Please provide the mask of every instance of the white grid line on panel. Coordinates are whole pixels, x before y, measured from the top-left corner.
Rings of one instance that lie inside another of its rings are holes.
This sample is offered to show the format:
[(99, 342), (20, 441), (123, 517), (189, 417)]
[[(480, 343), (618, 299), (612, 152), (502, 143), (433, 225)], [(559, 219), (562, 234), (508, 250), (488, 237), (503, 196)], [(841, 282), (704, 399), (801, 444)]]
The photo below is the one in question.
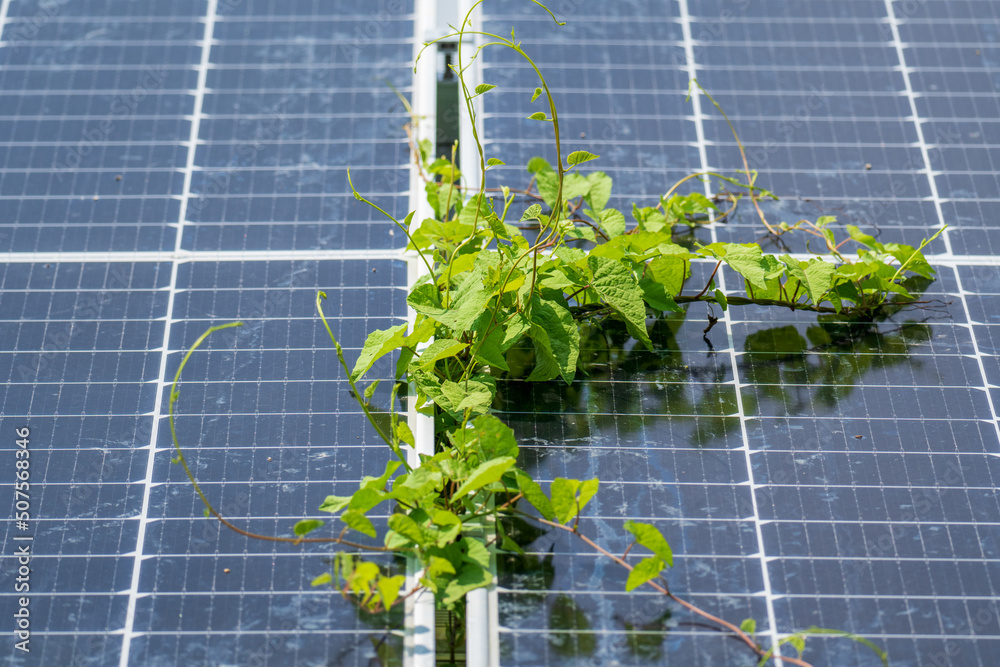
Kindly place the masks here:
[[(735, 393), (743, 450), (748, 479), (752, 517), (760, 564), (769, 635), (776, 659), (781, 663), (781, 650), (778, 644), (778, 635), (774, 602), (766, 556), (762, 524), (756, 496), (756, 487), (751, 459), (750, 445), (746, 424), (746, 416), (742, 399), (742, 385), (740, 381), (730, 313), (726, 312), (722, 316), (725, 322)], [(685, 45), (686, 68), (689, 79), (695, 80), (697, 72), (691, 26), (691, 19), (687, 0), (678, 0)], [(692, 90), (692, 99), (701, 170), (706, 173), (710, 169), (707, 154), (703, 118), (701, 111), (701, 90)], [(725, 276), (721, 271), (718, 275), (718, 285), (725, 291)], [(706, 196), (712, 196), (710, 183), (705, 181), (704, 188)], [(713, 242), (717, 241), (717, 229), (712, 225), (711, 236)]]
[[(154, 407), (153, 424), (149, 443), (146, 448), (148, 452), (132, 575), (129, 592), (120, 658), (120, 667), (128, 667), (133, 636), (143, 559), (146, 531), (149, 524), (149, 507), (154, 474), (159, 426), (169, 352), (169, 345), (179, 266), (179, 261), (173, 260), (171, 267), (166, 320), (163, 333), (163, 349), (160, 354), (160, 363)], [(184, 182), (175, 240), (174, 252), (178, 254), (182, 250), (183, 234), (191, 193), (191, 186), (200, 128), (200, 115), (203, 107), (218, 0), (208, 0), (203, 34), (201, 59), (198, 69), (198, 78), (189, 137), (186, 167), (184, 171)]]

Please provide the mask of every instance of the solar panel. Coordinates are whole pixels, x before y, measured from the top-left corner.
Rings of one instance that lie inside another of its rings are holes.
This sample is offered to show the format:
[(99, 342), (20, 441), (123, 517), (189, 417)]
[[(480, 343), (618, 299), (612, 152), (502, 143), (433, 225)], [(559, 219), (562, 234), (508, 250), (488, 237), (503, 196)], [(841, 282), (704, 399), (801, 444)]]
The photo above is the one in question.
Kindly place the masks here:
[[(732, 308), (704, 342), (705, 307), (689, 306), (686, 318), (662, 326), (656, 351), (611, 352), (599, 338), (591, 375), (577, 387), (512, 388), (503, 406), (523, 439), (526, 462), (539, 478), (600, 476), (604, 489), (582, 525), (613, 551), (625, 550), (624, 519), (653, 520), (682, 554), (668, 577), (675, 592), (734, 622), (753, 615), (766, 643), (812, 625), (856, 632), (887, 648), (893, 664), (989, 664), (999, 653), (996, 598), (997, 365), (982, 290), (997, 274), (989, 201), (999, 193), (988, 133), (996, 101), (990, 57), (997, 16), (989, 3), (736, 3), (687, 0), (676, 3), (566, 4), (567, 28), (558, 28), (542, 13), (513, 2), (486, 5), (487, 27), (504, 35), (512, 24), (557, 94), (566, 148), (602, 154), (595, 166), (614, 177), (620, 204), (656, 200), (681, 175), (707, 169), (731, 172), (743, 165), (729, 127), (704, 97), (697, 106), (683, 103), (689, 75), (696, 77), (732, 118), (762, 185), (784, 197), (764, 209), (772, 222), (833, 214), (888, 241), (917, 242), (945, 222), (953, 227), (934, 251), (943, 270), (927, 294), (937, 307), (900, 313), (873, 327), (818, 322), (816, 316), (755, 308)], [(569, 538), (538, 533), (520, 526), (529, 555), (501, 560), (500, 629), (503, 664), (582, 664), (678, 658), (696, 664), (756, 664), (746, 652), (657, 595), (623, 594), (624, 574)], [(551, 128), (522, 121), (537, 79), (515, 54), (489, 51), (483, 79), (501, 86), (485, 103), (487, 154), (517, 166), (538, 153)], [(875, 654), (847, 641), (816, 637), (808, 641), (813, 664), (879, 664)], [(764, 231), (748, 205), (723, 225), (695, 233), (701, 241), (757, 241)], [(803, 239), (792, 236), (770, 250), (806, 252)], [(505, 180), (522, 178), (512, 166)]]
[[(0, 484), (13, 497), (16, 428), (30, 427), (31, 515), (29, 530), (6, 524), (0, 616), (17, 610), (15, 538), (31, 535), (31, 654), (11, 649), (11, 665), (397, 664), (402, 651), (403, 614), (369, 617), (309, 581), (330, 567), (328, 549), (249, 541), (201, 518), (201, 505), (169, 449), (168, 386), (185, 351), (209, 325), (242, 318), (247, 325), (215, 335), (187, 366), (176, 422), (192, 468), (225, 516), (261, 533), (286, 534), (329, 493), (346, 493), (362, 476), (380, 473), (388, 456), (359, 412), (313, 313), (316, 289), (326, 290), (331, 323), (350, 356), (370, 330), (405, 321), (407, 275), (402, 236), (350, 193), (346, 179), (399, 217), (412, 202), (403, 96), (414, 95), (411, 58), (425, 5), (417, 1), (179, 0), (173, 2), (4, 0), (0, 5), (0, 249), (7, 253), (0, 278), (0, 412), (6, 444)], [(669, 577), (674, 592), (733, 622), (754, 616), (764, 645), (813, 624), (861, 634), (888, 650), (893, 664), (992, 665), (1000, 655), (997, 479), (1000, 474), (1000, 298), (997, 67), (998, 9), (985, 0), (759, 2), (702, 0), (555, 3), (562, 29), (532, 3), (492, 0), (483, 6), (485, 27), (506, 35), (512, 25), (554, 90), (563, 121), (564, 150), (592, 150), (615, 181), (614, 208), (656, 199), (677, 180), (700, 169), (731, 173), (742, 165), (730, 129), (704, 96), (685, 102), (689, 79), (695, 76), (732, 118), (762, 184), (783, 197), (763, 209), (771, 222), (834, 215), (887, 241), (913, 242), (951, 225), (930, 251), (941, 274), (924, 292), (929, 303), (869, 326), (756, 307), (731, 308), (706, 336), (703, 304), (652, 324), (653, 352), (640, 349), (615, 322), (584, 327), (583, 378), (570, 387), (527, 382), (515, 363), (495, 406), (521, 437), (522, 465), (543, 481), (563, 476), (603, 480), (580, 526), (613, 551), (625, 551), (624, 520), (648, 520), (662, 529), (678, 555)], [(748, 650), (652, 592), (624, 593), (624, 572), (568, 537), (511, 523), (527, 554), (498, 557), (500, 665), (689, 662), (693, 664), (757, 664)], [(508, 51), (486, 50), (482, 78), (500, 87), (483, 98), (486, 153), (509, 164), (489, 171), (494, 182), (527, 183), (526, 159), (550, 153), (548, 124), (525, 122), (536, 80), (526, 64)], [(767, 239), (750, 206), (742, 206), (725, 224), (695, 230), (684, 242), (761, 241), (770, 252), (809, 252), (802, 236)], [(811, 637), (808, 656), (813, 664), (879, 664), (873, 652), (843, 639)]]
[[(384, 464), (387, 456), (353, 402), (314, 312), (316, 290), (326, 290), (331, 323), (350, 355), (369, 330), (405, 319), (406, 266), (397, 253), (403, 240), (350, 196), (345, 173), (390, 211), (403, 214), (408, 194), (406, 111), (389, 84), (409, 94), (413, 3), (390, 4), (195, 0), (167, 3), (94, 2), (4, 2), (0, 45), (2, 246), (10, 254), (2, 278), (4, 428), (30, 427), (32, 520), (26, 533), (8, 521), (7, 543), (31, 533), (31, 653), (10, 649), (10, 664), (121, 665), (226, 664), (367, 664), (372, 658), (400, 655), (402, 614), (369, 617), (309, 582), (330, 567), (328, 550), (249, 542), (201, 518), (202, 508), (172, 456), (166, 391), (184, 352), (209, 325), (242, 318), (247, 323), (235, 336), (215, 336), (189, 366), (178, 408), (178, 429), (194, 470), (221, 511), (252, 530), (284, 536), (335, 487), (343, 491)], [(3, 608), (10, 617), (19, 606), (14, 589), (18, 561), (5, 552)], [(14, 452), (10, 451), (2, 484), (13, 494)]]

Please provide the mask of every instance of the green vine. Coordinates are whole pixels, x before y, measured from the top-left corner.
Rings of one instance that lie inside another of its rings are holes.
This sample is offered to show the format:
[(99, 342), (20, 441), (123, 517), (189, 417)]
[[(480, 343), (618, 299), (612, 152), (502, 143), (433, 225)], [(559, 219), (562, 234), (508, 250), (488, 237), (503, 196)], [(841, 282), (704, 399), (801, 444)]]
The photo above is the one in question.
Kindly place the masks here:
[[(351, 496), (328, 496), (318, 510), (335, 516), (337, 536), (314, 537), (326, 523), (314, 518), (296, 523), (290, 536), (257, 535), (234, 526), (213, 507), (186, 464), (173, 424), (181, 372), (194, 350), (213, 332), (239, 323), (211, 328), (196, 341), (179, 366), (170, 397), (170, 425), (178, 458), (210, 515), (244, 536), (283, 542), (328, 542), (357, 550), (414, 556), (423, 568), (418, 588), (403, 592), (404, 579), (352, 553), (337, 553), (332, 571), (316, 577), (314, 585), (331, 585), (367, 612), (385, 612), (422, 587), (434, 592), (439, 608), (459, 610), (467, 592), (492, 584), (491, 560), (495, 554), (524, 553), (504, 527), (511, 520), (569, 534), (627, 571), (626, 592), (645, 585), (741, 641), (764, 666), (782, 645), (794, 647), (799, 657), (780, 657), (786, 664), (809, 665), (802, 657), (809, 635), (839, 635), (864, 644), (888, 664), (886, 654), (867, 639), (840, 631), (812, 627), (781, 639), (774, 647), (759, 644), (753, 618), (736, 624), (706, 612), (670, 591), (667, 574), (674, 561), (669, 541), (653, 524), (628, 520), (624, 526), (632, 542), (623, 555), (613, 554), (580, 529), (580, 520), (600, 481), (557, 478), (546, 489), (518, 464), (519, 449), (513, 431), (491, 412), (499, 380), (509, 376), (528, 349), (532, 356), (526, 380), (573, 382), (581, 366), (581, 330), (605, 324), (625, 327), (632, 339), (653, 350), (647, 322), (700, 301), (726, 309), (749, 304), (821, 313), (827, 322), (870, 322), (921, 301), (910, 291), (936, 274), (921, 252), (938, 234), (915, 247), (879, 241), (848, 224), (846, 238), (836, 238), (831, 217), (773, 225), (766, 220), (758, 200), (775, 196), (758, 186), (733, 127), (744, 160), (743, 181), (713, 172), (691, 174), (669, 188), (654, 206), (632, 206), (630, 225), (623, 212), (609, 207), (613, 179), (599, 170), (583, 175), (580, 167), (600, 157), (584, 150), (567, 154), (564, 164), (556, 102), (539, 68), (514, 38), (469, 29), (468, 15), (460, 29), (435, 41), (457, 39), (460, 47), (456, 71), (468, 115), (475, 119), (474, 99), (496, 88), (486, 83), (469, 90), (465, 71), (485, 47), (500, 46), (513, 50), (532, 66), (540, 83), (530, 101), (545, 100), (548, 108), (528, 116), (529, 121), (552, 123), (556, 163), (537, 156), (528, 162), (529, 185), (523, 189), (485, 187), (487, 170), (504, 163), (487, 155), (475, 134), (482, 176), (478, 189), (464, 183), (454, 156), (434, 158), (429, 139), (411, 144), (434, 218), (398, 220), (351, 188), (356, 198), (373, 206), (401, 229), (428, 272), (414, 284), (406, 301), (417, 314), (415, 322), (371, 332), (351, 369), (322, 309), (325, 293), (318, 292), (316, 307), (365, 416), (395, 456), (379, 478), (366, 477)], [(744, 197), (750, 198), (767, 232), (775, 236), (799, 231), (821, 239), (824, 251), (807, 259), (766, 254), (757, 243), (679, 244), (674, 232), (724, 221)], [(413, 434), (394, 408), (400, 393), (436, 422), (435, 452), (411, 467), (406, 450), (415, 446)], [(375, 363), (390, 354), (396, 358), (388, 421), (375, 419), (372, 398), (381, 380), (367, 378)], [(719, 181), (721, 195), (711, 198), (697, 192), (679, 193), (680, 185), (707, 179)], [(723, 267), (739, 278), (742, 290), (723, 292), (716, 279)], [(378, 506), (388, 507), (387, 529), (380, 535), (368, 515)], [(691, 286), (693, 263), (713, 267), (708, 281)], [(460, 51), (467, 35), (485, 40), (466, 61)], [(845, 252), (848, 242), (856, 246), (856, 257)]]

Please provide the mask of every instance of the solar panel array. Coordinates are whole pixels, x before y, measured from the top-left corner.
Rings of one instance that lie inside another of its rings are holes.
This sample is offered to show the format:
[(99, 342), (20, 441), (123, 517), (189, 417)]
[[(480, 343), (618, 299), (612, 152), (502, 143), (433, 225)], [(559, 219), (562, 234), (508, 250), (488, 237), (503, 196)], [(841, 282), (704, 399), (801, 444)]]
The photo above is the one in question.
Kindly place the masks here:
[[(326, 289), (332, 325), (347, 349), (358, 349), (366, 332), (406, 318), (401, 237), (350, 194), (345, 177), (395, 215), (405, 213), (409, 191), (404, 107), (385, 80), (409, 96), (416, 11), (413, 2), (275, 0), (6, 0), (0, 4), (0, 249), (11, 254), (0, 279), (3, 462), (0, 485), (13, 495), (15, 427), (31, 428), (32, 653), (4, 653), (5, 663), (30, 665), (362, 664), (399, 655), (402, 617), (369, 618), (308, 582), (329, 567), (325, 549), (250, 542), (209, 522), (179, 466), (170, 463), (167, 389), (184, 352), (209, 325), (242, 318), (247, 325), (215, 335), (187, 368), (177, 423), (193, 469), (224, 514), (260, 533), (286, 534), (330, 492), (345, 493), (362, 475), (379, 473), (387, 458), (359, 414), (312, 312), (316, 289)], [(952, 227), (931, 249), (942, 272), (927, 290), (928, 308), (903, 311), (871, 328), (821, 323), (813, 316), (753, 308), (731, 309), (703, 341), (704, 306), (653, 325), (654, 352), (638, 350), (615, 325), (585, 330), (588, 379), (573, 386), (506, 384), (497, 406), (523, 439), (524, 465), (540, 478), (600, 476), (604, 484), (581, 526), (615, 551), (626, 549), (621, 524), (629, 518), (656, 522), (678, 552), (670, 580), (673, 591), (730, 620), (755, 617), (763, 643), (813, 624), (860, 633), (888, 649), (894, 664), (992, 665), (1000, 655), (998, 470), (1000, 386), (1000, 232), (997, 225), (998, 9), (989, 0), (821, 1), (672, 0), (668, 2), (570, 0), (552, 7), (568, 25), (559, 29), (532, 3), (498, 0), (484, 5), (486, 26), (507, 35), (512, 24), (557, 94), (568, 150), (591, 149), (617, 184), (612, 207), (655, 198), (691, 171), (739, 169), (739, 153), (727, 126), (704, 97), (684, 102), (689, 78), (696, 77), (732, 117), (763, 185), (783, 196), (764, 209), (772, 221), (834, 215), (891, 241), (916, 242), (946, 222)], [(687, 661), (693, 664), (755, 664), (749, 652), (651, 593), (623, 594), (624, 574), (572, 540), (539, 533), (514, 525), (529, 554), (499, 558), (501, 664), (586, 664)], [(506, 183), (527, 182), (519, 166), (546, 149), (551, 126), (524, 121), (536, 83), (527, 67), (507, 52), (485, 53), (484, 81), (501, 86), (484, 98), (487, 156), (504, 159)], [(874, 654), (844, 639), (809, 639), (813, 664), (878, 664)], [(763, 230), (746, 205), (727, 224), (694, 234), (701, 241), (756, 241)], [(0, 582), (0, 616), (16, 610), (14, 537), (26, 534), (8, 521)], [(804, 240), (792, 235), (787, 250), (805, 252)]]
[[(593, 365), (587, 382), (570, 388), (509, 386), (502, 406), (522, 437), (529, 468), (541, 478), (600, 476), (603, 489), (580, 525), (618, 554), (628, 546), (621, 526), (626, 519), (654, 521), (680, 553), (668, 577), (674, 592), (729, 620), (755, 617), (763, 644), (812, 625), (862, 634), (888, 650), (893, 664), (989, 665), (1000, 656), (998, 613), (998, 475), (996, 318), (989, 306), (1000, 280), (995, 253), (1000, 231), (988, 207), (1000, 195), (991, 129), (997, 118), (996, 5), (988, 2), (681, 2), (563, 3), (560, 29), (542, 12), (512, 1), (486, 5), (487, 28), (506, 35), (512, 25), (555, 91), (566, 150), (589, 150), (602, 156), (594, 165), (615, 178), (617, 208), (652, 204), (679, 178), (693, 171), (742, 169), (737, 145), (725, 121), (706, 98), (685, 103), (689, 77), (696, 77), (733, 120), (762, 185), (783, 197), (764, 207), (771, 223), (832, 215), (889, 241), (917, 243), (945, 222), (953, 227), (931, 250), (943, 268), (928, 292), (929, 308), (903, 311), (873, 327), (821, 323), (816, 316), (757, 308), (732, 308), (703, 342), (707, 308), (692, 305), (685, 318), (656, 324), (653, 352), (615, 350), (616, 336), (586, 338)], [(655, 593), (623, 594), (624, 573), (570, 537), (541, 535), (519, 526), (529, 555), (501, 560), (500, 629), (504, 664), (628, 664), (678, 659), (689, 664), (755, 664), (752, 655)], [(507, 162), (506, 180), (526, 180), (519, 167), (551, 140), (551, 125), (524, 121), (537, 79), (515, 53), (487, 51), (484, 80), (501, 87), (485, 99), (487, 155)], [(809, 639), (812, 664), (880, 664), (874, 652), (844, 639)], [(764, 229), (746, 204), (723, 226), (695, 232), (699, 241), (758, 241)], [(803, 237), (764, 244), (774, 252), (807, 250)]]
[[(366, 331), (405, 319), (406, 265), (397, 258), (400, 239), (349, 194), (346, 175), (389, 210), (402, 213), (408, 193), (406, 111), (387, 82), (409, 94), (413, 3), (235, 0), (24, 2), (4, 2), (0, 79), (2, 248), (23, 255), (4, 266), (0, 298), (4, 336), (3, 428), (12, 449), (14, 427), (30, 427), (32, 501), (31, 652), (4, 651), (5, 663), (34, 665), (365, 664), (375, 656), (400, 655), (402, 615), (371, 618), (309, 582), (330, 568), (327, 549), (248, 541), (207, 520), (180, 466), (171, 463), (167, 390), (184, 352), (209, 325), (241, 318), (246, 326), (219, 334), (190, 363), (178, 408), (178, 431), (208, 496), (234, 522), (261, 533), (284, 535), (335, 489), (345, 492), (365, 474), (380, 474), (387, 457), (357, 409), (315, 314), (315, 291), (326, 289), (332, 325), (349, 352), (360, 347)], [(2, 613), (9, 619), (18, 605), (13, 585), (17, 569), (12, 547), (4, 552)], [(4, 487), (13, 496), (14, 453), (3, 462)], [(20, 533), (11, 520), (6, 527), (6, 545)]]

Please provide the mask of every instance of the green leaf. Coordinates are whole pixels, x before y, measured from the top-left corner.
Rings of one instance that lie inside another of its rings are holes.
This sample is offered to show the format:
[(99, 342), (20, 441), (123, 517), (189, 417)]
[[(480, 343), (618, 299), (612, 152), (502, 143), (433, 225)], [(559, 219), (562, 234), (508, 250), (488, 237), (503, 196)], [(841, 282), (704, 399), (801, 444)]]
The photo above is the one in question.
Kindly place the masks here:
[(340, 518), (352, 529), (358, 532), (373, 538), (377, 536), (375, 528), (371, 521), (361, 512), (356, 510), (348, 510), (342, 514)]
[(325, 521), (314, 519), (305, 519), (307, 520), (302, 520), (296, 523), (293, 530), (295, 535), (301, 537), (325, 525)]
[(480, 222), (488, 221), (492, 217), (496, 215), (490, 198), (483, 196), (475, 196), (463, 207), (458, 217), (459, 223), (466, 226), (454, 231), (462, 235), (462, 239), (454, 239), (459, 243), (464, 242), (466, 237), (470, 234), (474, 226), (478, 226)]
[(364, 401), (369, 404), (377, 388), (381, 382), (381, 380), (376, 380), (369, 384), (363, 392)]
[(507, 230), (507, 227), (499, 219), (495, 214), (492, 214), (486, 219), (494, 236), (501, 239), (510, 240), (510, 235)]
[(394, 483), (392, 491), (387, 497), (399, 499), (410, 503), (430, 496), (440, 489), (443, 483), (442, 473), (422, 466), (415, 469), (409, 474), (400, 476)]
[(593, 273), (591, 284), (603, 300), (623, 316), (628, 330), (632, 336), (643, 343), (648, 349), (652, 350), (652, 345), (647, 332), (645, 322), (646, 314), (642, 291), (632, 271), (621, 262), (601, 257), (589, 257), (588, 265)]
[(884, 245), (884, 250), (893, 256), (900, 264), (900, 266), (905, 266), (905, 270), (915, 273), (925, 278), (932, 279), (936, 271), (926, 260), (924, 256), (919, 250), (907, 245), (892, 243), (888, 243)]
[(446, 607), (450, 607), (463, 598), (469, 591), (479, 588), (485, 588), (493, 582), (493, 576), (489, 571), (475, 564), (467, 563), (461, 570), (456, 578), (452, 579), (446, 587), (441, 601)]
[(426, 138), (420, 140), (418, 144), (421, 159), (421, 163), (426, 165), (430, 161), (434, 148), (433, 140)]
[(557, 519), (562, 524), (577, 516), (596, 493), (599, 485), (599, 479), (593, 479), (582, 482), (576, 479), (556, 478), (551, 485), (551, 503)]
[(624, 214), (615, 209), (606, 209), (601, 211), (600, 216), (600, 225), (610, 239), (622, 235), (626, 230), (626, 223)]
[(546, 121), (550, 120), (544, 112), (540, 111), (534, 113), (527, 117), (527, 119), (534, 120)]
[(690, 263), (678, 256), (668, 255), (662, 255), (653, 259), (646, 265), (645, 274), (639, 284), (643, 291), (644, 298), (649, 305), (658, 310), (664, 311), (685, 312), (674, 301), (673, 297), (679, 293), (686, 277), (690, 275)]
[(466, 550), (462, 560), (479, 566), (484, 569), (489, 569), (491, 565), (491, 555), (489, 549), (480, 540), (468, 537), (464, 537), (461, 541), (461, 546)]
[(429, 560), (426, 571), (429, 577), (437, 577), (449, 574), (457, 574), (455, 567), (449, 560), (441, 557), (432, 555)]
[(587, 178), (580, 174), (573, 172), (564, 175), (563, 196), (564, 200), (574, 200), (580, 197), (584, 197), (589, 193), (591, 185)]
[(352, 380), (356, 381), (366, 373), (379, 358), (402, 346), (408, 325), (404, 323), (385, 330), (375, 330), (367, 338), (351, 374)]
[(580, 483), (578, 503), (581, 511), (583, 510), (599, 489), (599, 478), (594, 478)]
[(851, 239), (869, 248), (880, 252), (884, 250), (883, 246), (873, 236), (863, 233), (857, 226), (851, 225), (847, 225), (846, 228)]
[(674, 300), (673, 296), (665, 289), (663, 285), (647, 278), (643, 278), (640, 282), (640, 286), (643, 291), (643, 297), (646, 303), (652, 308), (662, 311), (669, 311), (681, 313), (686, 312)]
[(543, 158), (536, 156), (528, 160), (527, 167), (527, 171), (532, 174), (538, 175), (536, 174), (546, 171), (553, 171), (553, 168), (549, 162)]
[(755, 619), (751, 618), (747, 618), (742, 621), (739, 627), (745, 633), (749, 635), (754, 635), (756, 632), (756, 623)]
[(501, 160), (497, 158), (489, 158), (487, 161), (487, 168), (497, 166), (505, 165), (506, 163)]
[(512, 457), (506, 456), (487, 461), (481, 464), (474, 469), (467, 480), (461, 484), (455, 493), (455, 497), (460, 498), (500, 479), (505, 472), (515, 465), (516, 459)]
[(388, 495), (384, 492), (376, 488), (369, 487), (358, 489), (353, 495), (348, 509), (365, 513), (383, 501)]
[(393, 513), (388, 520), (388, 525), (391, 530), (401, 535), (419, 546), (425, 547), (432, 546), (435, 541), (435, 536), (431, 534), (427, 531), (411, 517), (407, 515), (398, 513)]
[(535, 507), (544, 518), (552, 521), (555, 517), (555, 512), (549, 499), (541, 488), (539, 484), (532, 479), (528, 474), (518, 469), (515, 473), (520, 491), (530, 504)]
[(504, 331), (500, 328), (495, 328), (478, 346), (474, 355), (476, 360), (485, 365), (504, 371), (510, 371), (509, 367), (501, 350), (501, 346), (504, 338)]
[(485, 84), (480, 84), (475, 87), (475, 95), (481, 95), (497, 87), (495, 85), (487, 84), (483, 83)]
[(556, 478), (553, 482), (550, 489), (552, 507), (558, 521), (564, 524), (577, 515), (576, 496), (576, 492), (580, 484), (579, 480), (563, 478)]
[(510, 457), (517, 458), (519, 451), (513, 430), (494, 415), (482, 415), (473, 420), (471, 424), (470, 434), (477, 439), (480, 452), (484, 459), (494, 459), (498, 457)]
[[(586, 198), (590, 206), (594, 211), (601, 212), (606, 207), (611, 195), (613, 181), (605, 172), (597, 171), (587, 175), (587, 180), (590, 185), (590, 188)], [(624, 217), (622, 214), (622, 220), (624, 223)]]
[(625, 530), (629, 531), (635, 538), (638, 543), (648, 549), (655, 555), (662, 560), (669, 566), (673, 567), (673, 559), (672, 550), (667, 541), (659, 530), (655, 526), (651, 524), (632, 521), (627, 521), (624, 525)]
[(811, 302), (816, 305), (820, 304), (825, 293), (830, 290), (837, 270), (833, 263), (818, 259), (812, 259), (807, 262), (800, 262), (785, 254), (781, 259), (787, 265), (789, 274), (800, 281), (805, 288)]
[[(418, 313), (422, 314), (430, 318), (435, 318), (447, 311), (441, 306), (440, 296), (437, 288), (434, 284), (424, 283), (413, 288), (407, 298), (408, 305)], [(433, 324), (430, 328), (430, 333), (433, 333)], [(424, 341), (413, 341), (414, 343)], [(414, 335), (418, 332), (414, 331)]]
[(670, 231), (665, 215), (654, 207), (648, 207), (640, 208), (633, 203), (632, 213), (638, 224), (640, 230), (652, 232), (657, 232), (663, 230), (666, 226), (666, 231)]
[(533, 94), (531, 98), (532, 103), (543, 93), (543, 89), (540, 87), (536, 87)]
[(356, 593), (367, 593), (371, 591), (372, 584), (380, 574), (380, 569), (375, 563), (367, 562), (359, 562), (354, 568), (349, 577), (351, 590)]
[(575, 375), (580, 346), (579, 328), (570, 311), (557, 300), (543, 299), (535, 293), (531, 298), (530, 323), (530, 330), (536, 354), (536, 366), (527, 379), (533, 381), (542, 381), (561, 376), (568, 385)]
[(439, 388), (441, 400), (434, 400), (439, 406), (456, 415), (460, 415), (464, 410), (469, 409), (475, 414), (483, 414), (488, 412), (496, 392), (496, 380), (487, 374), (477, 374), (476, 376), (460, 383), (447, 380), (441, 383)]
[(426, 347), (421, 354), (418, 361), (419, 368), (432, 368), (439, 360), (455, 356), (467, 348), (468, 344), (452, 339), (445, 338), (435, 340)]
[(570, 166), (574, 166), (599, 158), (599, 156), (587, 151), (575, 151), (568, 154), (567, 161)]
[(719, 289), (714, 290), (714, 297), (716, 301), (720, 306), (724, 312), (728, 309), (728, 301), (725, 294)]
[(345, 508), (350, 504), (352, 497), (350, 496), (344, 496), (328, 495), (319, 508), (320, 511), (335, 513)]
[(522, 215), (520, 220), (522, 221), (534, 219), (537, 219), (543, 208), (538, 204), (534, 204), (529, 206)]
[(415, 446), (414, 436), (408, 424), (403, 421), (398, 421), (395, 426), (395, 436), (399, 441), (412, 447)]
[(724, 251), (722, 258), (725, 263), (742, 276), (754, 287), (760, 289), (766, 289), (766, 277), (768, 266), (764, 260), (760, 246), (753, 244), (738, 244), (729, 243), (722, 244)]
[(658, 576), (664, 567), (664, 563), (660, 558), (654, 557), (650, 557), (642, 560), (633, 568), (629, 574), (626, 584), (626, 591), (630, 592), (645, 583)]
[(311, 581), (311, 585), (315, 587), (328, 584), (332, 584), (333, 577), (332, 577), (331, 573), (327, 572), (316, 577)]
[(405, 581), (405, 575), (398, 575), (391, 577), (380, 577), (377, 584), (377, 587), (381, 597), (384, 610), (390, 609), (395, 602), (399, 598), (399, 593)]
[(364, 476), (359, 484), (359, 488), (364, 489), (370, 489), (382, 492), (385, 488), (388, 481), (392, 475), (402, 464), (398, 461), (391, 460), (386, 463), (385, 471), (378, 477)]
[[(536, 184), (540, 195), (549, 206), (555, 206), (559, 189), (558, 173), (552, 171), (542, 171), (536, 174)], [(583, 175), (575, 173), (564, 174), (562, 200), (573, 200), (588, 194), (591, 185)]]

